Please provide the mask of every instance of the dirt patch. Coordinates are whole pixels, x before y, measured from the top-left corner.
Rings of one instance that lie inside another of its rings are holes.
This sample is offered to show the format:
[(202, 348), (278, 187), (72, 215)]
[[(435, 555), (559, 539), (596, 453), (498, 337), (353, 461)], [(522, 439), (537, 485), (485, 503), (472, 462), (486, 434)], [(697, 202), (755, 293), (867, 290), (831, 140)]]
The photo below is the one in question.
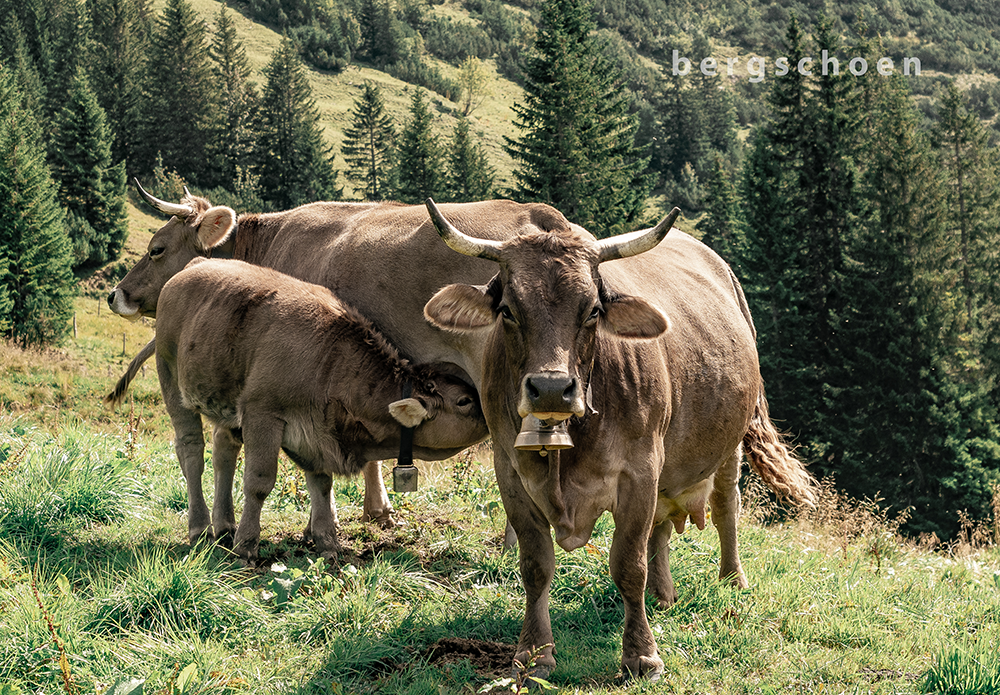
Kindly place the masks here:
[(424, 652), (424, 657), (431, 663), (439, 665), (455, 664), (467, 659), (478, 673), (487, 678), (497, 678), (509, 675), (517, 645), (499, 643), (473, 639), (447, 637), (439, 640)]

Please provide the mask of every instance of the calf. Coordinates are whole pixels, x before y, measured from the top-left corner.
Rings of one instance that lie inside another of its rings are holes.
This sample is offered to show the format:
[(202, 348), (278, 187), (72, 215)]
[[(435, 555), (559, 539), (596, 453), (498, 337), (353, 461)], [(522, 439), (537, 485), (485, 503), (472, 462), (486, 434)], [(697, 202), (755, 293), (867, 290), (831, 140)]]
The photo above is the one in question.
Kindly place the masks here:
[[(432, 365), (410, 365), (363, 316), (337, 299), (328, 289), (241, 261), (198, 259), (166, 283), (158, 299), (155, 354), (163, 398), (175, 430), (175, 449), (189, 489), (189, 532), (192, 542), (209, 528), (209, 514), (201, 489), (204, 443), (201, 414), (216, 425), (216, 436), (230, 436), (245, 444), (244, 511), (234, 539), (234, 551), (250, 562), (257, 557), (262, 503), (275, 485), (279, 448), (304, 470), (312, 504), (307, 530), (321, 555), (334, 558), (338, 549), (336, 509), (331, 494), (332, 476), (357, 475), (367, 461), (395, 456), (400, 444), (400, 425), (414, 428), (414, 456), (424, 460), (442, 460), (487, 437), (487, 430), (475, 390), (461, 380)], [(231, 499), (234, 460), (216, 468), (216, 506)], [(139, 354), (109, 400), (120, 399), (140, 362), (150, 354), (149, 345)], [(233, 518), (232, 508), (214, 510), (216, 519)], [(413, 394), (400, 396), (408, 383)]]

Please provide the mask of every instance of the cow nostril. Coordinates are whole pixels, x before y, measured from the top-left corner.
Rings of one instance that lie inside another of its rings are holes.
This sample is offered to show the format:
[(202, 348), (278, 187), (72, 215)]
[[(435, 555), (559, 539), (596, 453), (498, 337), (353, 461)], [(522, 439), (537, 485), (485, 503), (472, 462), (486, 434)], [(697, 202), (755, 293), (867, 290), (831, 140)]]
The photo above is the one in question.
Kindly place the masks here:
[(568, 384), (563, 393), (563, 397), (566, 402), (570, 402), (575, 398), (577, 389), (577, 382), (574, 380), (570, 380), (569, 384)]
[(526, 383), (526, 388), (530, 399), (534, 400), (539, 399), (540, 393), (537, 387), (533, 384), (531, 379), (528, 379)]
[(116, 290), (114, 290), (108, 295), (107, 300), (108, 306), (112, 307), (114, 303), (115, 296)]

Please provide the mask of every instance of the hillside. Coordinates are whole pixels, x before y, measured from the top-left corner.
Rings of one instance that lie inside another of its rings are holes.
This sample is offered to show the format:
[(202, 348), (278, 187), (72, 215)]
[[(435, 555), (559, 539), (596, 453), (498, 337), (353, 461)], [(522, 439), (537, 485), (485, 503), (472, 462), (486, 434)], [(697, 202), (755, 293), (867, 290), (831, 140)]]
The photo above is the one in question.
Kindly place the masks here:
[[(425, 89), (404, 82), (384, 72), (360, 64), (352, 64), (340, 72), (323, 71), (309, 67), (309, 79), (328, 141), (339, 153), (344, 130), (349, 124), (351, 111), (365, 81), (371, 81), (379, 86), (387, 108), (398, 128), (407, 120), (413, 89)], [(513, 164), (502, 148), (503, 136), (516, 136), (511, 107), (520, 97), (521, 91), (517, 85), (496, 73), (495, 67), (486, 63), (493, 72), (489, 95), (471, 115), (475, 133), (481, 137), (489, 159), (498, 172), (498, 181), (502, 186), (510, 177)], [(254, 21), (240, 11), (241, 4), (232, 5), (238, 33), (252, 65), (257, 71), (262, 71), (282, 38), (280, 32)], [(427, 89), (432, 111), (437, 117), (434, 129), (443, 142), (450, 142), (461, 108), (459, 104)], [(460, 0), (450, 0), (442, 5), (430, 5), (429, 12), (435, 16), (452, 18), (456, 21), (471, 21)], [(217, 0), (192, 0), (192, 5), (210, 28), (223, 3)], [(457, 73), (457, 67), (431, 57), (431, 62), (452, 80)], [(338, 156), (336, 166), (343, 167), (344, 161)], [(253, 78), (259, 83), (264, 82), (259, 73)], [(161, 8), (164, 0), (159, 0), (153, 7)], [(349, 187), (344, 192), (349, 198), (352, 194)]]

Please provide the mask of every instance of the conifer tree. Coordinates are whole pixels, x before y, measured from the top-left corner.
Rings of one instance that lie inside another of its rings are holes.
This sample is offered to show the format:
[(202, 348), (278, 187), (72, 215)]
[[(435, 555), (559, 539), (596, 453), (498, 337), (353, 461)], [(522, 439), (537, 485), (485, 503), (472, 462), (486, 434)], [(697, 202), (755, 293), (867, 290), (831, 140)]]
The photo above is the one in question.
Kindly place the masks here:
[(337, 185), (337, 172), (334, 168), (331, 148), (324, 143), (319, 116), (305, 70), (294, 44), (286, 36), (274, 53), (265, 71), (267, 81), (261, 97), (261, 125), (258, 156), (261, 196), (279, 208), (287, 208), (319, 200), (334, 200), (340, 198), (341, 192)]
[(54, 131), (49, 150), (50, 165), (59, 187), (59, 201), (67, 211), (67, 226), (73, 249), (74, 267), (99, 264), (118, 258), (128, 235), (124, 162), (113, 164), (111, 158), (111, 135), (103, 112), (81, 67), (71, 83), (62, 108), (55, 116)]
[(137, 145), (138, 158), (136, 169), (142, 172), (151, 172), (158, 153), (162, 154), (164, 162), (188, 181), (201, 181), (209, 169), (206, 153), (217, 121), (217, 99), (206, 40), (206, 26), (187, 0), (167, 0), (167, 4), (156, 22), (145, 70), (142, 112), (142, 140)]
[(602, 46), (594, 34), (595, 23), (590, 0), (548, 0), (543, 4), (534, 53), (528, 60), (525, 75), (525, 102), (515, 105), (515, 125), (522, 131), (518, 139), (506, 139), (505, 149), (515, 161), (516, 197), (553, 204), (571, 220), (602, 236), (626, 230), (638, 219), (648, 188), (647, 159), (635, 146), (636, 120), (628, 112), (628, 95), (621, 88), (620, 76), (602, 51)]
[(66, 334), (72, 309), (73, 281), (69, 243), (63, 225), (63, 213), (56, 199), (56, 187), (50, 176), (34, 115), (24, 107), (12, 76), (0, 65), (0, 274), (0, 325), (4, 325), (6, 334), (23, 346), (54, 343)]
[(220, 118), (212, 145), (215, 160), (213, 169), (214, 183), (230, 190), (235, 190), (247, 186), (259, 125), (256, 118), (259, 98), (255, 83), (250, 79), (251, 71), (245, 50), (237, 35), (235, 24), (226, 6), (222, 6), (216, 18), (216, 26), (211, 48), (211, 55), (214, 67), (215, 81), (220, 103)]
[(959, 329), (961, 345), (955, 344), (956, 353), (964, 355), (964, 365), (955, 364), (956, 372), (965, 372), (960, 377), (969, 382), (992, 381), (995, 387), (1000, 377), (1000, 316), (1000, 191), (1000, 151), (988, 145), (988, 135), (976, 115), (969, 112), (963, 96), (952, 83), (943, 97), (940, 118), (934, 133), (942, 169), (947, 175), (947, 209), (944, 218), (948, 223), (950, 246), (954, 250), (951, 261), (956, 272), (963, 313)]
[(404, 127), (399, 139), (396, 180), (397, 184), (397, 196), (400, 201), (408, 203), (421, 203), (429, 197), (440, 199), (444, 191), (444, 170), (443, 155), (437, 136), (433, 133), (431, 125), (431, 115), (428, 109), (428, 104), (422, 90), (417, 88), (411, 100), (410, 119)]
[(448, 190), (450, 199), (457, 202), (467, 202), (483, 200), (493, 197), (495, 171), (488, 161), (481, 144), (473, 141), (471, 137), (469, 119), (463, 117), (458, 120), (449, 154)]
[(739, 201), (737, 194), (726, 168), (722, 155), (717, 152), (713, 158), (713, 168), (707, 182), (707, 205), (706, 214), (695, 226), (702, 234), (702, 241), (713, 249), (724, 259), (736, 265), (745, 248), (745, 240), (740, 218)]
[(365, 81), (362, 93), (356, 100), (351, 116), (351, 124), (345, 131), (345, 139), (342, 148), (342, 154), (347, 163), (347, 177), (366, 200), (379, 201), (387, 197), (392, 188), (392, 176), (394, 157), (395, 135), (391, 117), (385, 112), (384, 103), (377, 85)]
[[(143, 7), (143, 0), (87, 0), (93, 41), (101, 48), (92, 53), (90, 75), (91, 83), (101, 106), (106, 112), (109, 126), (114, 136), (112, 147), (112, 161), (126, 161), (130, 171), (137, 173), (135, 158), (142, 154), (141, 110), (146, 58), (149, 52), (149, 30)], [(168, 81), (173, 79), (173, 70), (153, 78)]]

